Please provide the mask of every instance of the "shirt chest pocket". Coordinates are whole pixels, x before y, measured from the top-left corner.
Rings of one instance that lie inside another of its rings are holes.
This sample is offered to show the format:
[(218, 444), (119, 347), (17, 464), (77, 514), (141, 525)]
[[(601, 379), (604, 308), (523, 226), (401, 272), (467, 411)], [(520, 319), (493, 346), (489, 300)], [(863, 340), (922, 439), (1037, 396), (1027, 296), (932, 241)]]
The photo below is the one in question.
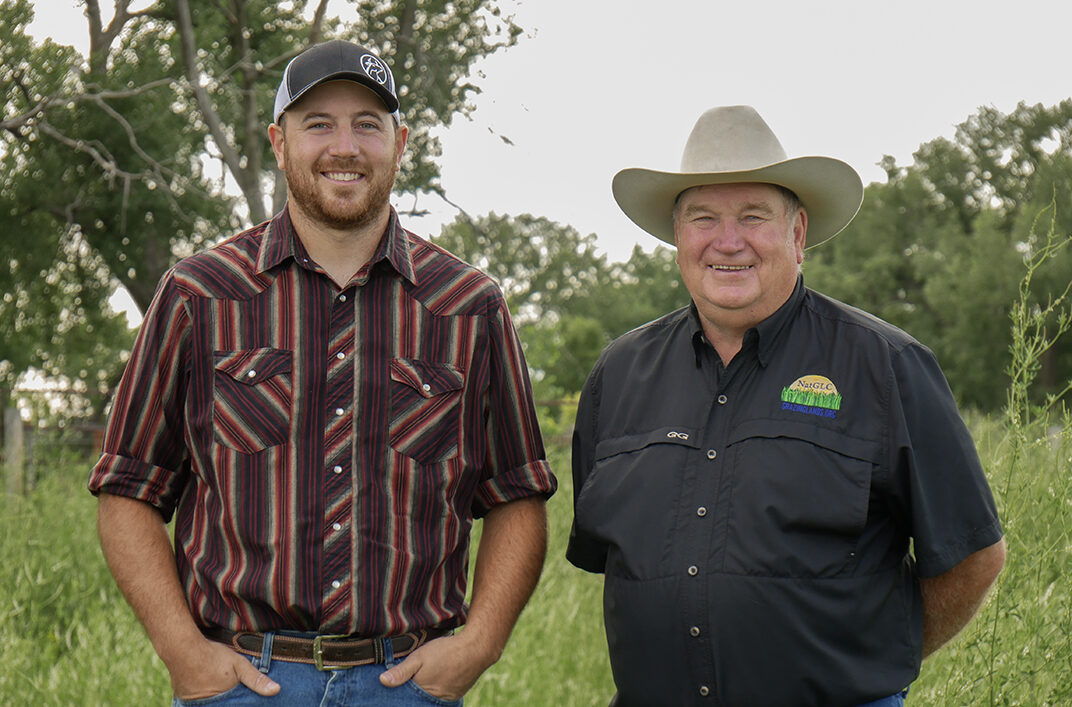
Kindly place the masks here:
[(293, 390), (292, 365), (292, 352), (278, 349), (259, 348), (230, 352), (214, 352), (213, 401), (213, 424), (215, 440), (221, 445), (240, 452), (252, 454), (289, 441)]
[(389, 443), (394, 450), (425, 464), (433, 464), (458, 456), (461, 440), (461, 405), (465, 380), (464, 373), (454, 366), (446, 363), (432, 363), (413, 359), (397, 358), (390, 361), (390, 399)]
[(577, 497), (576, 516), (578, 527), (591, 536), (611, 546), (606, 573), (645, 580), (673, 573), (672, 544), (680, 540), (675, 531), (678, 514), (687, 485), (684, 480), (689, 459), (698, 447), (699, 435), (696, 429), (674, 426), (600, 440), (595, 449), (594, 465)]
[(872, 474), (878, 459), (879, 443), (848, 437), (818, 426), (785, 424), (773, 430), (768, 426), (741, 425), (727, 449), (732, 472), (727, 518), (726, 571), (736, 573), (807, 578), (836, 576), (853, 572), (855, 553), (867, 520)]

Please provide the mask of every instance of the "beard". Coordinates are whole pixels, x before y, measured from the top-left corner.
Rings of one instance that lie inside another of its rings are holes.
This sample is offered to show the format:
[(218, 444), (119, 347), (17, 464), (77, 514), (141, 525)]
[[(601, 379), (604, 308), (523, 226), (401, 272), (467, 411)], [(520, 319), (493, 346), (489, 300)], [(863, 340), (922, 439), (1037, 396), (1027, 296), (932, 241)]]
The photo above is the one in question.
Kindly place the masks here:
[[(284, 144), (286, 159), (285, 175), (293, 206), (301, 211), (310, 219), (334, 230), (352, 230), (376, 221), (389, 206), (389, 199), (398, 169), (393, 161), (379, 170), (370, 165), (360, 166), (353, 161), (318, 160), (310, 170), (294, 164), (289, 158)], [(324, 182), (319, 174), (323, 171), (350, 171), (364, 173), (364, 179), (357, 184), (337, 185)]]

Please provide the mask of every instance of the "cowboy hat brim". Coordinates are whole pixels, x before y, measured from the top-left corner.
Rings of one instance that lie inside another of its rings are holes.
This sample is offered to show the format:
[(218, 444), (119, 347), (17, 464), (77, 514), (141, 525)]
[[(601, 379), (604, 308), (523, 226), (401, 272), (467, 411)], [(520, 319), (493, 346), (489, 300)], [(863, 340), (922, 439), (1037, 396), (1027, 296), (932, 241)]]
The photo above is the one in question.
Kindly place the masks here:
[(642, 229), (671, 245), (675, 245), (673, 218), (673, 205), (679, 194), (692, 187), (713, 184), (742, 183), (768, 183), (783, 186), (796, 194), (808, 214), (807, 245), (813, 247), (835, 235), (847, 226), (859, 210), (863, 199), (863, 187), (860, 177), (852, 167), (837, 159), (815, 156), (806, 156), (789, 159), (754, 169), (726, 172), (674, 173), (635, 168), (626, 169), (617, 173), (612, 182), (613, 195), (622, 211)]

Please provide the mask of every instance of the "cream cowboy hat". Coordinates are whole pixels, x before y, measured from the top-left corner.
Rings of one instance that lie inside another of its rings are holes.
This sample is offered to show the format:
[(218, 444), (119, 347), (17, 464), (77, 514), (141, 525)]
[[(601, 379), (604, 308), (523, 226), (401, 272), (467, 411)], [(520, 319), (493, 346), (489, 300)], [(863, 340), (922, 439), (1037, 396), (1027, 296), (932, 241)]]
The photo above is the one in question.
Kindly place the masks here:
[(709, 184), (756, 182), (780, 185), (795, 193), (807, 211), (808, 219), (807, 241), (810, 248), (840, 232), (854, 217), (862, 204), (863, 188), (860, 177), (850, 165), (837, 159), (815, 156), (788, 158), (780, 142), (760, 115), (750, 106), (714, 107), (700, 116), (687, 141), (681, 163), (681, 174), (633, 168), (620, 171), (612, 181), (613, 194), (622, 211), (641, 228), (671, 245), (675, 244), (673, 221), (673, 205), (679, 194), (692, 187)]

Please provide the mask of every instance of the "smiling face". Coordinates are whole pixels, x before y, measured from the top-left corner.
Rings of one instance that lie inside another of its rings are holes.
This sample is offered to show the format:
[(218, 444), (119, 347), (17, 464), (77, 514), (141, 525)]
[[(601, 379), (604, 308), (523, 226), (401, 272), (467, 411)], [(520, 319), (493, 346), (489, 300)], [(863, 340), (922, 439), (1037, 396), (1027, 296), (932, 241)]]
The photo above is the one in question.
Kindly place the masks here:
[(695, 187), (684, 192), (676, 205), (674, 223), (678, 265), (685, 285), (698, 309), (705, 333), (710, 341), (734, 339), (738, 347), (745, 331), (772, 315), (792, 294), (803, 258), (807, 220), (805, 211), (800, 207), (790, 208), (782, 192), (770, 184), (738, 183)]
[(351, 81), (330, 81), (314, 88), (284, 114), (283, 126), (272, 125), (268, 131), (279, 168), (285, 171), (290, 208), (299, 212), (296, 216), (337, 231), (357, 229), (387, 218), (390, 194), (406, 140), (406, 128), (397, 126), (381, 100), (370, 90)]

